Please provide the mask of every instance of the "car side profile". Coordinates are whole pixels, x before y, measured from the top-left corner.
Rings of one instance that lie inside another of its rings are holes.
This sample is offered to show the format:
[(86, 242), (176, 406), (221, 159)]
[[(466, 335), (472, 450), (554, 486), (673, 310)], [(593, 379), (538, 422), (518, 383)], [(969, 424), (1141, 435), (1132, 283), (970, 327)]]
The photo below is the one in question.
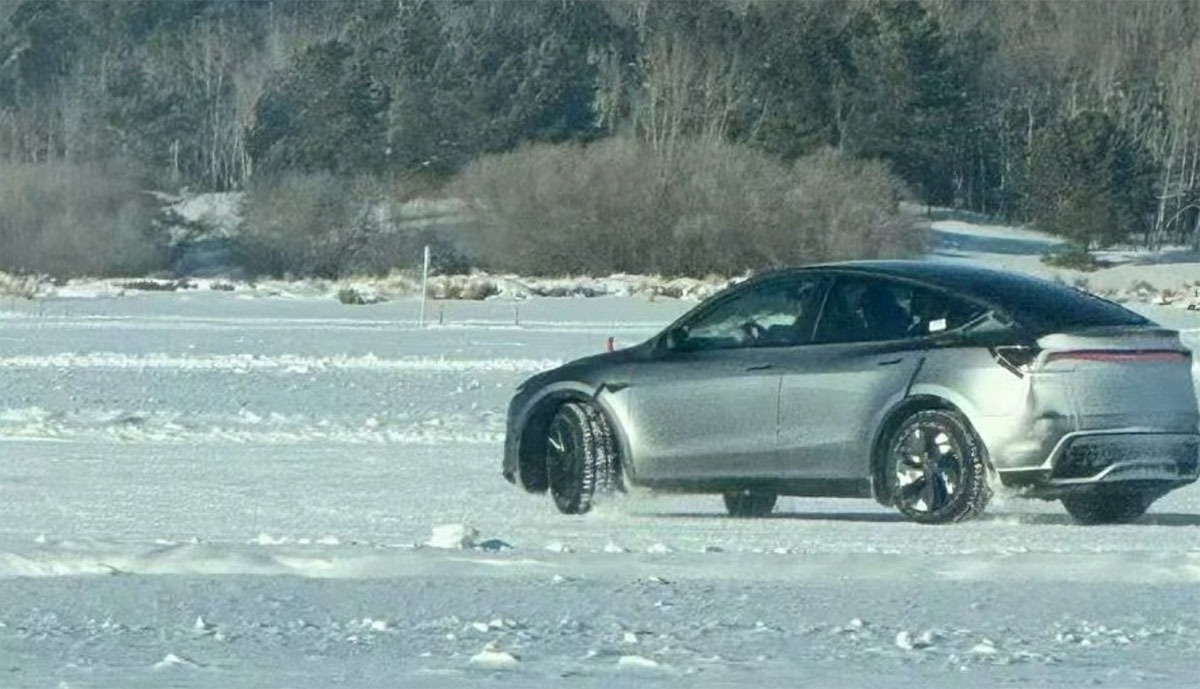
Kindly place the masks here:
[(574, 361), (527, 379), (509, 406), (503, 476), (531, 492), (549, 492), (562, 513), (587, 512), (595, 495), (631, 484), (666, 491), (722, 494), (730, 515), (768, 515), (779, 495), (873, 498), (919, 523), (957, 522), (983, 512), (997, 482), (1035, 498), (1058, 500), (1083, 524), (1134, 520), (1166, 492), (1195, 481), (1200, 471), (1200, 416), (1191, 376), (1192, 355), (1175, 332), (1112, 302), (1051, 281), (963, 264), (913, 261), (878, 261), (821, 265), (777, 271), (747, 280), (703, 302), (654, 337), (638, 346)]

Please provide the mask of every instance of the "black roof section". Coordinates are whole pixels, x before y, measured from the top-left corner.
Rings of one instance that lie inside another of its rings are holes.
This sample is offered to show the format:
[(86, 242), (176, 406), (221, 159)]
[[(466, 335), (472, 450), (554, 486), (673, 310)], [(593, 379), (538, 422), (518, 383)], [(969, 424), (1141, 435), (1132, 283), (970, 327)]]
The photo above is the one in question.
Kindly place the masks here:
[(824, 264), (811, 267), (848, 272), (896, 277), (917, 281), (990, 304), (1011, 316), (1025, 326), (1044, 333), (1061, 329), (1121, 325), (1146, 325), (1152, 323), (1148, 319), (1118, 304), (1064, 284), (1019, 273), (954, 262), (903, 260), (861, 261)]

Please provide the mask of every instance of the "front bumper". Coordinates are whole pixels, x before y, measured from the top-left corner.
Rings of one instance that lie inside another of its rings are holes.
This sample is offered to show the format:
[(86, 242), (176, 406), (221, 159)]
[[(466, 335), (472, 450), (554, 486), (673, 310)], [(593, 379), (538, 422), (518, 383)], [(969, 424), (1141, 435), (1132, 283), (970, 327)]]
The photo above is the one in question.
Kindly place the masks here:
[(510, 402), (507, 414), (505, 443), (502, 464), (502, 474), (507, 481), (514, 484), (518, 483), (520, 466), (519, 457), (519, 426), (517, 416), (522, 404), (520, 389)]
[(1118, 430), (1072, 432), (1064, 435), (1044, 462), (1036, 466), (998, 469), (1003, 485), (1025, 488), (1037, 496), (1050, 497), (1092, 489), (1098, 486), (1134, 482), (1160, 485), (1169, 489), (1196, 481), (1200, 474), (1200, 433), (1169, 433), (1122, 429)]

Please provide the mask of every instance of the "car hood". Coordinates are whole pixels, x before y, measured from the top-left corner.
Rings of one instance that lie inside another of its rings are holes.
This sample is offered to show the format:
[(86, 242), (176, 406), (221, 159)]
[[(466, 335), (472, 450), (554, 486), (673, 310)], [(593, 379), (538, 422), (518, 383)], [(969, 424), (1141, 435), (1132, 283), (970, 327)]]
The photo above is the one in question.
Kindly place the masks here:
[(601, 372), (608, 370), (614, 366), (645, 358), (649, 349), (648, 342), (637, 346), (610, 352), (605, 352), (576, 359), (563, 364), (559, 367), (538, 373), (525, 380), (518, 388), (522, 390), (535, 388), (563, 380), (574, 380), (590, 382)]

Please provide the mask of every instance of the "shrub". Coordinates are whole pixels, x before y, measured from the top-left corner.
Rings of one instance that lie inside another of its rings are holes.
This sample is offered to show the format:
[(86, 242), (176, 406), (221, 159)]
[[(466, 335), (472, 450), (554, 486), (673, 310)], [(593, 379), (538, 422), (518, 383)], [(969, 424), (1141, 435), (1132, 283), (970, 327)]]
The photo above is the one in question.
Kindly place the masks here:
[(1064, 246), (1042, 256), (1041, 260), (1043, 264), (1053, 267), (1090, 272), (1097, 270), (1107, 264), (1098, 259), (1083, 245), (1075, 243), (1069, 243)]
[(465, 273), (470, 267), (454, 246), (429, 228), (408, 229), (389, 188), (370, 178), (349, 179), (326, 173), (289, 173), (257, 180), (247, 190), (243, 228), (237, 251), (237, 262), (251, 274), (280, 277), (286, 274), (334, 279), (351, 275), (384, 275), (399, 267), (416, 267), (420, 265), (423, 248), (427, 244), (433, 247), (434, 273)]
[(429, 298), (436, 299), (484, 300), (501, 292), (495, 281), (485, 276), (445, 276), (435, 280), (431, 280), (429, 287)]
[(10, 298), (33, 299), (41, 293), (41, 281), (38, 276), (30, 275), (13, 275), (0, 271), (0, 297)]
[(669, 154), (635, 139), (613, 138), (586, 147), (575, 145), (539, 145), (476, 161), (458, 179), (454, 190), (473, 206), (477, 219), (474, 248), (480, 262), (493, 269), (533, 275), (607, 274), (617, 272), (701, 276), (712, 273), (731, 275), (764, 268), (826, 260), (904, 255), (919, 248), (923, 238), (898, 214), (899, 185), (881, 164), (851, 160), (831, 151), (823, 151), (788, 165), (750, 148), (709, 140), (682, 140)]
[(362, 240), (360, 227), (356, 227), (353, 205), (347, 181), (327, 173), (313, 174), (294, 173), (257, 180), (248, 188), (244, 208), (245, 218), (239, 243), (238, 260), (252, 274), (265, 274), (278, 277), (287, 273), (335, 278), (342, 274), (349, 257)]
[(143, 189), (133, 169), (116, 163), (106, 165), (52, 163), (47, 164), (0, 164), (0, 270), (21, 273), (46, 273), (58, 276), (128, 276), (145, 274), (162, 268), (166, 261), (166, 241), (154, 228), (155, 202)]
[(348, 305), (367, 305), (381, 302), (383, 299), (377, 295), (369, 294), (352, 287), (341, 287), (336, 294), (336, 298), (340, 303)]
[(145, 291), (172, 292), (183, 289), (195, 289), (196, 285), (184, 279), (172, 280), (142, 279), (123, 282), (118, 285), (123, 289), (135, 291)]

